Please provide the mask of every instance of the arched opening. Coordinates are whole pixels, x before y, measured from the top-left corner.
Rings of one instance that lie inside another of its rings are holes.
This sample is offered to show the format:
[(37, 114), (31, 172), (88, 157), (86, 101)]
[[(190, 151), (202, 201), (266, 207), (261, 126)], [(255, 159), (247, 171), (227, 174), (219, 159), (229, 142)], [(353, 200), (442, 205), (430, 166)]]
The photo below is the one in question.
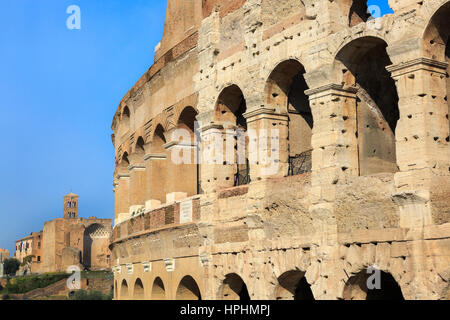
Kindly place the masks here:
[(363, 22), (366, 22), (370, 16), (368, 12), (367, 0), (347, 0), (346, 2), (350, 4), (350, 7), (348, 17), (348, 23), (350, 27), (352, 27)]
[(223, 90), (219, 96), (215, 110), (215, 120), (227, 127), (231, 126), (231, 127), (236, 128), (235, 144), (235, 170), (234, 185), (237, 186), (249, 184), (251, 182), (250, 173), (249, 152), (248, 148), (249, 142), (247, 135), (247, 122), (244, 115), (247, 110), (246, 101), (241, 89), (236, 85), (231, 85)]
[(145, 142), (143, 137), (139, 136), (136, 142), (133, 153), (133, 161), (132, 166), (137, 166), (130, 171), (130, 205), (134, 206), (137, 205), (143, 205), (145, 204), (147, 192), (146, 187), (147, 187), (146, 180), (146, 167), (144, 166), (145, 150)]
[(144, 300), (145, 298), (144, 287), (142, 282), (141, 279), (138, 278), (135, 283), (134, 288), (134, 300)]
[(129, 296), (128, 288), (128, 284), (127, 284), (126, 280), (123, 280), (121, 285), (120, 294), (120, 299), (123, 300), (127, 300)]
[(151, 199), (158, 200), (162, 203), (166, 203), (167, 185), (167, 157), (166, 150), (164, 146), (166, 142), (165, 132), (162, 125), (158, 125), (155, 130), (153, 138), (151, 145), (151, 154), (150, 181), (152, 181), (151, 186), (150, 195), (151, 193)]
[(226, 276), (225, 280), (224, 280), (220, 290), (219, 296), (221, 300), (239, 300), (248, 301), (250, 300), (250, 296), (246, 285), (242, 278), (238, 275), (233, 273)]
[(266, 89), (266, 97), (267, 105), (273, 107), (282, 112), (287, 112), (289, 119), (288, 132), (289, 166), (288, 175), (296, 175), (311, 171), (312, 165), (312, 147), (311, 143), (313, 124), (313, 118), (308, 97), (304, 92), (309, 89), (304, 78), (305, 69), (297, 60), (288, 60), (279, 64), (274, 70), (269, 77)]
[(404, 298), (400, 287), (396, 281), (390, 273), (387, 273), (377, 269), (373, 269), (371, 270), (364, 270), (349, 278), (345, 286), (343, 297), (346, 300), (404, 300)]
[(198, 286), (195, 280), (190, 276), (185, 276), (181, 281), (178, 287), (176, 295), (176, 299), (179, 300), (201, 300), (201, 294)]
[(83, 242), (83, 265), (86, 269), (90, 270), (94, 270), (103, 267), (107, 263), (106, 259), (106, 255), (105, 248), (108, 248), (109, 244), (110, 237), (110, 233), (106, 227), (100, 224), (96, 223), (88, 226), (84, 231)]
[(371, 37), (364, 37), (351, 42), (340, 51), (337, 56), (343, 76), (343, 84), (357, 88), (356, 119), (358, 146), (359, 172), (361, 176), (385, 172), (397, 172), (395, 131), (399, 117), (398, 103), (399, 99), (395, 83), (386, 68), (392, 64), (386, 50), (387, 45), (382, 39)]
[(163, 283), (162, 279), (158, 277), (154, 281), (152, 289), (152, 297), (151, 295), (152, 300), (165, 300), (166, 296), (165, 288)]
[(283, 274), (277, 279), (279, 284), (276, 290), (276, 300), (315, 300), (310, 286), (305, 277), (305, 272), (296, 270), (294, 271), (290, 271)]
[(128, 106), (125, 106), (122, 112), (121, 117), (120, 126), (119, 128), (120, 132), (120, 136), (124, 135), (125, 134), (129, 131), (130, 127), (130, 108), (129, 110)]
[(448, 63), (446, 78), (446, 98), (448, 106), (447, 121), (449, 122), (449, 132), (450, 130), (450, 122), (448, 118), (448, 114), (450, 113), (450, 102), (448, 98), (450, 91), (450, 23), (448, 22), (450, 14), (450, 2), (448, 2), (436, 11), (436, 12), (431, 19), (424, 35), (424, 45), (427, 56), (432, 59)]
[(200, 193), (198, 171), (199, 173), (199, 166), (196, 160), (198, 158), (197, 139), (196, 140), (195, 124), (197, 112), (193, 107), (186, 107), (180, 114), (177, 124), (177, 130), (175, 136), (171, 137), (178, 143), (175, 147), (176, 149), (170, 151), (172, 169), (171, 172), (173, 179), (171, 179), (177, 183), (171, 188), (171, 192), (184, 192), (191, 196)]
[(144, 155), (145, 153), (145, 148), (144, 150), (145, 143), (144, 139), (141, 137), (139, 137), (136, 143), (135, 152), (136, 154), (140, 155)]

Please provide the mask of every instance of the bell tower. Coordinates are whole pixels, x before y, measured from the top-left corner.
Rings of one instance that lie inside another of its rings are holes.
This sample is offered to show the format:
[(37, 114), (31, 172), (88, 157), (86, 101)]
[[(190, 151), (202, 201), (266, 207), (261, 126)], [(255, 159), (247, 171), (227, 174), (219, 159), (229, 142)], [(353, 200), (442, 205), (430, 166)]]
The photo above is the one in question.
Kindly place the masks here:
[(77, 219), (78, 217), (78, 206), (79, 196), (75, 194), (71, 193), (65, 196), (64, 197), (64, 211), (63, 209), (65, 219)]

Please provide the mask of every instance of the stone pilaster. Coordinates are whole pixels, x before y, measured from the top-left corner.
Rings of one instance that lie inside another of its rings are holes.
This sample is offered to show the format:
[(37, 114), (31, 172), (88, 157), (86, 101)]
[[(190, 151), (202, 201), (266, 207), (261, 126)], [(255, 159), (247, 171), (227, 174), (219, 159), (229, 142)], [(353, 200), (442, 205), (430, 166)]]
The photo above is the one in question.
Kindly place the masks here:
[(417, 299), (436, 299), (436, 293), (433, 288), (435, 284), (429, 271), (437, 268), (437, 260), (429, 259), (429, 250), (424, 240), (424, 227), (434, 224), (441, 224), (449, 221), (441, 209), (441, 205), (447, 201), (449, 172), (450, 161), (448, 111), (446, 84), (446, 75), (447, 63), (437, 61), (425, 58), (417, 58), (399, 64), (393, 65), (388, 68), (396, 82), (399, 98), (400, 119), (398, 123), (396, 132), (397, 146), (397, 159), (400, 170), (395, 176), (396, 193), (392, 197), (399, 207), (400, 221), (400, 227), (408, 230), (408, 237), (412, 240), (409, 246), (412, 253), (410, 271), (413, 276), (410, 285), (416, 288), (414, 295)]
[(334, 201), (336, 197), (336, 185), (348, 176), (358, 176), (358, 155), (356, 107), (356, 88), (345, 88), (341, 85), (330, 84), (318, 88), (307, 90), (305, 94), (309, 95), (314, 121), (312, 144), (313, 149), (312, 160), (312, 192), (311, 196), (312, 204), (310, 208), (311, 215), (314, 217), (315, 241), (318, 246), (318, 254), (321, 258), (317, 266), (320, 275), (311, 287), (317, 299), (333, 299), (341, 295), (338, 288), (333, 281), (341, 276), (343, 270), (340, 266), (338, 244), (338, 230), (334, 210)]
[(130, 177), (129, 173), (119, 173), (117, 176), (118, 183), (117, 188), (117, 196), (119, 204), (118, 205), (118, 221), (120, 222), (128, 218), (130, 213), (129, 214), (130, 206)]
[(234, 185), (234, 177), (236, 172), (236, 168), (234, 147), (235, 143), (234, 135), (235, 131), (234, 128), (226, 128), (222, 125), (212, 123), (200, 128), (202, 141), (201, 154), (201, 165), (200, 182), (202, 190), (206, 193), (214, 193), (222, 188), (233, 187)]
[(145, 156), (144, 160), (146, 164), (147, 178), (146, 180), (147, 200), (156, 200), (165, 203), (166, 191), (166, 180), (165, 176), (166, 172), (166, 166), (167, 158), (165, 154), (150, 153)]
[(249, 145), (248, 146), (248, 151), (250, 162), (250, 175), (253, 181), (258, 181), (273, 177), (283, 177), (287, 175), (289, 166), (289, 153), (288, 138), (289, 130), (288, 128), (289, 122), (287, 114), (278, 113), (275, 109), (264, 108), (260, 108), (249, 112), (244, 115), (247, 120)]

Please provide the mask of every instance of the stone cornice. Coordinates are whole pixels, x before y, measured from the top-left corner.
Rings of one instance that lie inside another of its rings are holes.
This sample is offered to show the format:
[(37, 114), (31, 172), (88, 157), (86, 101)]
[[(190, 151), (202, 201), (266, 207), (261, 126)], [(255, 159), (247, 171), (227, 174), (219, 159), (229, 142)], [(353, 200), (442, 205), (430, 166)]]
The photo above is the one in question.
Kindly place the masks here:
[(192, 142), (173, 141), (172, 141), (162, 146), (167, 150), (170, 150), (175, 147), (186, 148), (192, 148), (196, 146), (196, 144)]
[(287, 120), (288, 115), (279, 112), (274, 108), (261, 107), (254, 110), (248, 112), (243, 115), (247, 120), (247, 124), (258, 120), (264, 119), (275, 120)]
[(153, 160), (164, 160), (168, 157), (164, 154), (148, 154), (144, 156), (144, 161)]
[(213, 129), (217, 130), (221, 130), (225, 128), (224, 127), (222, 124), (213, 123), (212, 123), (205, 125), (200, 128), (200, 131), (203, 132)]
[(310, 97), (317, 98), (329, 95), (345, 96), (352, 97), (359, 91), (356, 87), (346, 86), (345, 88), (343, 84), (338, 84), (332, 83), (327, 85), (312, 89), (307, 90), (306, 89), (305, 94)]
[(386, 67), (387, 71), (391, 73), (397, 73), (400, 71), (407, 69), (414, 69), (409, 71), (411, 72), (416, 71), (424, 68), (425, 67), (429, 67), (433, 68), (440, 69), (444, 72), (445, 72), (448, 66), (448, 62), (443, 62), (427, 58), (422, 57), (398, 64), (393, 65)]
[(130, 177), (129, 173), (122, 173), (117, 175), (117, 179), (120, 179), (118, 180), (125, 178), (130, 178)]
[(146, 169), (146, 166), (143, 164), (132, 164), (134, 165), (130, 165), (128, 168), (129, 171), (132, 171), (136, 169), (137, 170), (142, 169), (140, 170)]

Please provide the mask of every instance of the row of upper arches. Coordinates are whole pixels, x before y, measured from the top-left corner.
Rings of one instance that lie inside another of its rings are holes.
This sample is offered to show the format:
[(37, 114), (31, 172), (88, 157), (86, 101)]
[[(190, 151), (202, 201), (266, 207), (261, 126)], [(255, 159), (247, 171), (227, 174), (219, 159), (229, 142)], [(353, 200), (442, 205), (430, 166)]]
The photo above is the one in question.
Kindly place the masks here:
[[(448, 54), (448, 42), (449, 26), (447, 20), (450, 4), (449, 0), (439, 0), (441, 1), (436, 1), (435, 10), (428, 10), (432, 12), (428, 16), (428, 23), (421, 33), (419, 37), (423, 41), (422, 46), (423, 56), (441, 61), (446, 61)], [(128, 104), (122, 104), (114, 118), (113, 127), (114, 129), (118, 129), (119, 123), (125, 127), (129, 126), (129, 121), (133, 113)], [(353, 39), (350, 37), (337, 47), (331, 50), (335, 52), (329, 56), (337, 58), (334, 60), (339, 60), (339, 55), (342, 49), (348, 45)], [(385, 43), (390, 43), (385, 33), (368, 30), (365, 30), (365, 34), (382, 39)], [(360, 4), (364, 1), (346, 1), (353, 4), (350, 5), (355, 8), (361, 6), (366, 7), (366, 4)], [(308, 72), (308, 65), (304, 64)], [(359, 10), (353, 9), (352, 12), (356, 12)]]
[[(405, 300), (401, 288), (395, 279), (390, 273), (375, 269), (369, 269), (362, 270), (349, 278), (346, 283), (342, 293), (342, 298), (346, 300)], [(278, 277), (271, 299), (276, 300), (316, 300), (313, 291), (305, 276), (305, 272), (298, 270), (292, 270), (284, 273)], [(120, 300), (169, 300), (169, 294), (161, 277), (156, 277), (152, 284), (149, 288), (145, 288), (142, 280), (138, 277), (130, 287), (128, 281), (124, 279), (120, 282), (115, 281), (115, 299)], [(254, 294), (250, 294), (247, 286), (244, 280), (236, 273), (231, 273), (226, 275), (219, 287), (216, 298), (219, 300), (236, 300), (249, 301)], [(202, 300), (203, 296), (198, 284), (193, 277), (188, 275), (183, 277), (176, 288), (175, 294), (171, 299), (180, 300)]]
[[(336, 122), (354, 122), (355, 129), (350, 125), (350, 130), (345, 129), (340, 133), (355, 135), (357, 140), (358, 168), (360, 176), (384, 172), (396, 172), (398, 168), (396, 157), (396, 128), (400, 115), (398, 104), (399, 100), (396, 85), (386, 68), (393, 63), (387, 51), (388, 43), (380, 35), (361, 37), (349, 40), (340, 47), (335, 55), (334, 68), (337, 77), (335, 81), (353, 89), (357, 92), (357, 103), (348, 114), (341, 115), (330, 113), (325, 116), (334, 117)], [(270, 72), (265, 83), (263, 98), (265, 106), (288, 115), (288, 158), (283, 160), (289, 164), (286, 175), (292, 175), (310, 171), (312, 166), (312, 136), (315, 123), (322, 121), (320, 112), (314, 113), (311, 109), (309, 98), (304, 91), (309, 90), (305, 66), (297, 59), (288, 59), (278, 63)], [(248, 129), (246, 117), (247, 107), (245, 85), (230, 83), (220, 91), (216, 101), (213, 120), (218, 123), (232, 125), (244, 132)], [(450, 1), (436, 11), (424, 33), (426, 53), (430, 58), (449, 61), (449, 25), (446, 19), (450, 13)], [(130, 163), (130, 153), (135, 153), (143, 157), (146, 153), (168, 155), (165, 145), (171, 140), (168, 128), (163, 124), (168, 122), (161, 119), (156, 122), (147, 142), (143, 136), (138, 136), (134, 145), (118, 155), (118, 166), (128, 167)], [(176, 127), (187, 129), (193, 138), (195, 134), (194, 123), (198, 114), (194, 106), (180, 110), (176, 118)], [(246, 184), (254, 179), (250, 175), (249, 153), (245, 152), (245, 161), (240, 161), (235, 168), (235, 185)], [(191, 195), (201, 190), (198, 166), (191, 166), (188, 171), (181, 167), (181, 173), (189, 171), (191, 184), (187, 190), (164, 190), (159, 197), (163, 199), (167, 192), (186, 191)], [(130, 110), (126, 105), (120, 115), (130, 118)], [(159, 173), (169, 170), (164, 164), (158, 164)], [(167, 178), (165, 174), (154, 178)], [(447, 88), (450, 86), (447, 79)]]

